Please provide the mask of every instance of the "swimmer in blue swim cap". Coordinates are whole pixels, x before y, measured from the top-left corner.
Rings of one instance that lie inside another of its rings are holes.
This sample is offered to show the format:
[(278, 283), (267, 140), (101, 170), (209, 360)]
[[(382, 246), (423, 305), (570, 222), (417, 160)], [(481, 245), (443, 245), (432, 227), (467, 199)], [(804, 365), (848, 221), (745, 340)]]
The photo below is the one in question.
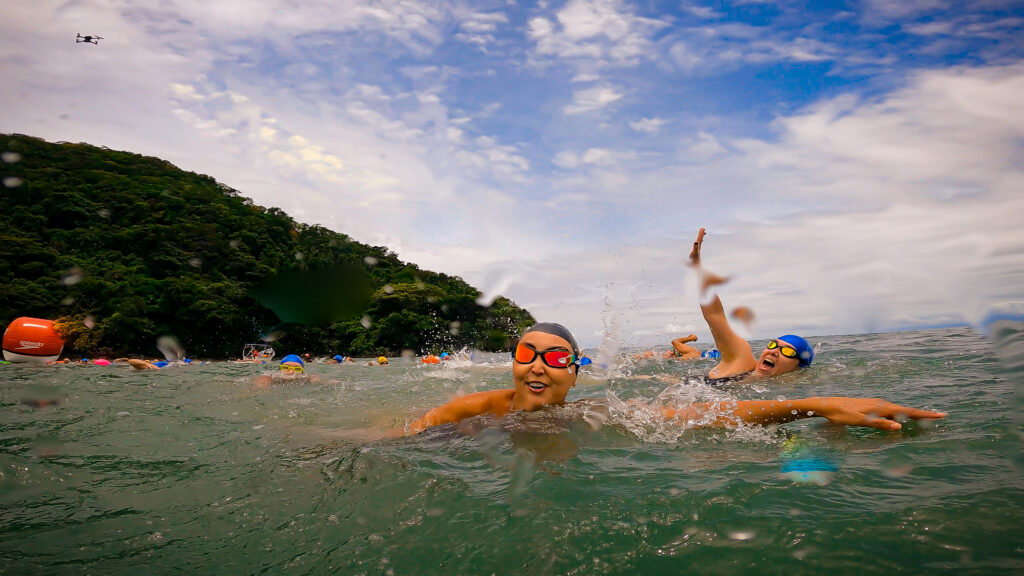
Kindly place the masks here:
[[(715, 383), (745, 376), (766, 377), (779, 375), (812, 365), (814, 355), (813, 348), (804, 338), (790, 334), (770, 340), (756, 358), (750, 343), (734, 331), (730, 325), (720, 298), (716, 294), (711, 300), (701, 304), (701, 310), (714, 338), (716, 347), (721, 355), (721, 360), (707, 375), (708, 383)], [(691, 266), (700, 270), (700, 253), (706, 231), (701, 227), (690, 254)], [(701, 270), (702, 277), (702, 302), (704, 302), (704, 292), (712, 286), (723, 283), (727, 280)]]
[[(465, 419), (486, 414), (499, 418), (516, 411), (537, 411), (549, 406), (565, 405), (567, 396), (576, 383), (579, 369), (591, 362), (582, 355), (574, 338), (563, 325), (552, 323), (540, 323), (526, 330), (515, 346), (512, 355), (512, 388), (478, 392), (458, 397), (427, 412), (424, 416), (409, 423), (402, 433), (415, 434), (434, 426), (459, 422)], [(910, 408), (875, 398), (869, 399), (832, 397), (783, 400), (748, 400), (696, 403), (688, 405), (653, 406), (667, 421), (690, 425), (697, 420), (703, 422), (702, 426), (733, 427), (742, 423), (772, 425), (810, 417), (824, 417), (836, 424), (864, 426), (887, 430), (900, 430), (901, 424), (895, 419), (903, 417), (933, 419), (945, 417), (944, 413)], [(607, 406), (589, 405), (595, 410), (604, 410), (607, 418)]]
[(304, 370), (304, 361), (298, 356), (294, 354), (290, 354), (283, 357), (278, 368), (283, 372), (288, 372), (297, 374), (301, 374)]

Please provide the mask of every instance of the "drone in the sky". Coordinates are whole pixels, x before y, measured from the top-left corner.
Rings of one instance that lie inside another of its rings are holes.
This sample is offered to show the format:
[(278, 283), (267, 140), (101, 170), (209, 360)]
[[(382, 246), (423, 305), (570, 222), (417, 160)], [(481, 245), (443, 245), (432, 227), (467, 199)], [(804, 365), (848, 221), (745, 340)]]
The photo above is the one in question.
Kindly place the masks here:
[(80, 43), (84, 42), (88, 43), (97, 44), (99, 40), (103, 39), (102, 37), (90, 35), (82, 36), (79, 32), (76, 37), (76, 43)]

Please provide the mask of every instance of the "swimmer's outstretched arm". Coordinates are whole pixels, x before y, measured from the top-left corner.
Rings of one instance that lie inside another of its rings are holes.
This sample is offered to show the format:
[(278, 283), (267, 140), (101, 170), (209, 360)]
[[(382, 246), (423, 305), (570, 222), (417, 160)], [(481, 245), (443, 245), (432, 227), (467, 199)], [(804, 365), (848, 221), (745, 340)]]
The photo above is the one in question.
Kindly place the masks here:
[[(711, 377), (720, 378), (744, 374), (753, 370), (756, 366), (756, 361), (750, 344), (732, 329), (720, 298), (716, 294), (708, 303), (703, 303), (704, 293), (710, 286), (724, 282), (726, 279), (700, 270), (702, 275), (701, 290), (701, 312), (712, 334), (716, 346), (721, 354), (721, 361), (711, 372)], [(695, 241), (690, 255), (691, 267), (700, 267), (700, 252), (706, 229), (701, 228)]]
[(408, 435), (416, 434), (430, 427), (456, 422), (472, 417), (487, 413), (492, 413), (498, 416), (502, 416), (509, 411), (514, 393), (514, 389), (479, 392), (459, 397), (443, 405), (430, 410), (422, 417), (409, 424)]
[(899, 430), (902, 426), (895, 418), (902, 417), (917, 419), (937, 419), (946, 417), (945, 413), (919, 409), (898, 405), (878, 398), (812, 397), (792, 400), (755, 400), (696, 404), (679, 409), (664, 408), (664, 415), (670, 419), (700, 420), (710, 411), (718, 415), (712, 426), (736, 426), (739, 422), (757, 424), (779, 424), (810, 417), (824, 417), (833, 423), (851, 426), (862, 426), (885, 430)]
[(701, 352), (687, 343), (698, 340), (695, 334), (691, 334), (684, 337), (680, 337), (672, 340), (671, 344), (674, 349), (682, 359), (691, 359), (700, 358)]

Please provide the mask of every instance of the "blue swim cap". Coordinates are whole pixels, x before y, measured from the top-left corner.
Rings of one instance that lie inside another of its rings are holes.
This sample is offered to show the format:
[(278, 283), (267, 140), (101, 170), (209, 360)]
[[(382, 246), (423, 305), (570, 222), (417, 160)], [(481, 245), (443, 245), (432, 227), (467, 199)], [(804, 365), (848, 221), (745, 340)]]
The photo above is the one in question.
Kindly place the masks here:
[(783, 340), (788, 343), (797, 350), (799, 358), (799, 366), (804, 367), (809, 366), (812, 362), (814, 357), (814, 353), (813, 349), (806, 340), (801, 337), (794, 335), (785, 335), (777, 338), (777, 340)]
[(714, 359), (721, 358), (721, 353), (716, 349), (712, 348), (704, 351), (701, 353), (701, 357), (706, 358), (710, 358)]
[(289, 354), (283, 358), (280, 363), (283, 364), (287, 362), (293, 362), (299, 364), (300, 366), (304, 366), (303, 360), (297, 355), (293, 354)]
[(335, 361), (339, 363), (343, 361), (343, 357), (339, 355), (332, 356)]
[(449, 356), (450, 355), (446, 352), (442, 352), (440, 355), (441, 358), (444, 358)]
[(158, 361), (153, 363), (153, 364), (159, 368), (161, 368), (165, 367), (169, 365), (169, 361)]

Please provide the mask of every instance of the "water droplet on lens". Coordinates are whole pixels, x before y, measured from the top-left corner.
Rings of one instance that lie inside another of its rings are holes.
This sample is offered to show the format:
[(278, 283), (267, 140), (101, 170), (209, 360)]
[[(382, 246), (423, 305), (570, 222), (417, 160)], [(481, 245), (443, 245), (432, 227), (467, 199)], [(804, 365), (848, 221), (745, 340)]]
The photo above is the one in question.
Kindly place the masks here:
[(96, 323), (94, 317), (90, 315), (91, 316), (87, 316), (83, 319), (83, 323), (87, 328), (92, 329), (95, 327)]
[(111, 211), (106, 208), (102, 208), (97, 211), (97, 214), (101, 217), (105, 219), (109, 219), (111, 215)]
[(3, 180), (3, 185), (8, 188), (15, 188), (21, 186), (23, 182), (23, 179), (19, 177), (4, 177)]
[(202, 263), (201, 259), (197, 257), (193, 257), (188, 260), (188, 264), (193, 267), (197, 269), (201, 269)]
[(735, 531), (729, 533), (728, 537), (733, 540), (744, 541), (754, 538), (755, 534), (751, 531)]
[(176, 361), (185, 357), (184, 351), (175, 337), (170, 335), (166, 335), (158, 338), (156, 343), (157, 347), (168, 361)]
[(286, 333), (280, 330), (275, 330), (265, 335), (261, 336), (261, 340), (264, 342), (274, 342), (278, 340), (283, 337)]
[(75, 266), (62, 273), (61, 282), (67, 286), (73, 285), (79, 283), (82, 279), (83, 272), (81, 268)]
[(387, 294), (391, 294), (394, 292), (394, 288), (390, 285), (386, 285), (381, 289)]
[(6, 163), (14, 163), (18, 162), (21, 158), (20, 154), (16, 152), (12, 152), (8, 151), (0, 154), (0, 158)]
[(365, 328), (368, 329), (371, 327), (372, 323), (371, 319), (367, 316), (363, 316), (360, 321), (361, 325)]
[(374, 257), (370, 256), (366, 256), (365, 258), (364, 256), (364, 261), (367, 265), (372, 266), (376, 265), (378, 263), (378, 259)]
[(304, 259), (304, 254), (300, 252), (296, 252), (293, 257), (297, 260), (301, 260), (300, 261)]

